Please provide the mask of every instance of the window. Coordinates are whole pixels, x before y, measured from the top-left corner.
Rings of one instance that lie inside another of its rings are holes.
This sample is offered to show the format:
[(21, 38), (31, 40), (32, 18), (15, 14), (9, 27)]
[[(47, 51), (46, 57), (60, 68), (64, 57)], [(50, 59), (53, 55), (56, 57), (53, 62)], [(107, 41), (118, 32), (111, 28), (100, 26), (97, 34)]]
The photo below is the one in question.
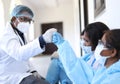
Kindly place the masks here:
[(95, 17), (99, 15), (105, 8), (105, 0), (94, 0), (94, 11)]

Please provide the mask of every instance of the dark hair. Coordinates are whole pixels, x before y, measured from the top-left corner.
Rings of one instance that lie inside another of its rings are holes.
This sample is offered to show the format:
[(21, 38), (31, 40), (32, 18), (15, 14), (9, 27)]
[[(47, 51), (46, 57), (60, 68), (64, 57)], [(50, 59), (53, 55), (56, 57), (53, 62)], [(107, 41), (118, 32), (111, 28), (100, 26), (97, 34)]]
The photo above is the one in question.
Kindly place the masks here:
[[(108, 31), (105, 33), (106, 47), (111, 48), (115, 48), (117, 50), (117, 54), (116, 55), (119, 59), (120, 57), (119, 58), (120, 54), (120, 29), (116, 29)], [(107, 46), (108, 45), (110, 46)]]
[(93, 22), (95, 23), (88, 24), (84, 30), (84, 32), (86, 32), (90, 41), (91, 41), (92, 45), (92, 50), (95, 50), (96, 46), (97, 46), (98, 42), (102, 37), (105, 32), (105, 31), (109, 30), (108, 26), (101, 22)]

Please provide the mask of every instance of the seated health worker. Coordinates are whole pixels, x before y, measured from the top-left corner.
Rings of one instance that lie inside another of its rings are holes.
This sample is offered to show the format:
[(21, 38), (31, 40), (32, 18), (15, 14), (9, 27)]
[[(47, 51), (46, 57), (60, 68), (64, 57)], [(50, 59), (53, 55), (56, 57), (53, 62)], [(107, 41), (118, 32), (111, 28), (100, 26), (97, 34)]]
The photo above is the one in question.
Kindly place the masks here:
[(52, 36), (55, 31), (56, 33), (56, 29), (53, 28), (46, 31), (45, 33), (34, 40), (28, 43), (27, 42), (24, 36), (24, 35), (27, 31), (29, 28), (32, 21), (34, 15), (31, 9), (26, 6), (22, 5), (17, 5), (13, 10), (11, 16), (11, 20), (6, 26), (1, 33), (0, 38), (0, 84), (49, 84), (47, 81), (42, 79), (39, 75), (35, 69), (31, 68), (29, 62), (29, 58), (37, 55), (41, 53), (45, 50), (45, 46), (47, 42), (48, 43), (52, 41)]
[[(72, 84), (72, 82), (68, 77), (65, 72), (63, 67), (59, 59), (59, 56), (56, 50), (51, 56), (51, 60), (52, 60), (48, 69), (46, 77), (46, 80), (48, 80), (50, 84), (60, 84), (58, 83), (65, 84)], [(85, 54), (91, 53), (91, 50), (90, 52), (86, 50), (84, 46), (83, 45), (83, 40), (81, 43), (81, 46)], [(81, 38), (83, 36), (84, 32), (84, 30), (81, 34)]]
[[(94, 55), (94, 51), (97, 45), (99, 40), (100, 40), (103, 35), (105, 31), (109, 30), (109, 29), (104, 23), (100, 22), (93, 22), (95, 23), (88, 24), (84, 30), (82, 38), (84, 38), (81, 41), (81, 47), (82, 49), (85, 53), (85, 55), (80, 58), (77, 58), (76, 55), (72, 55), (71, 53), (73, 52), (74, 54), (74, 51), (70, 51), (68, 50), (72, 48), (70, 47), (69, 43), (64, 40), (63, 39), (63, 43), (60, 43), (62, 39), (62, 36), (60, 40), (59, 38), (59, 35), (55, 34), (55, 39), (53, 39), (53, 41), (58, 47), (58, 53), (60, 57), (61, 58), (58, 58), (52, 59), (52, 62), (48, 70), (47, 77), (46, 75), (46, 80), (47, 80), (51, 83), (49, 84), (54, 84), (59, 81), (62, 83), (60, 84), (78, 84), (82, 83), (86, 84), (90, 82), (91, 82), (91, 78), (94, 76), (87, 78), (82, 77), (82, 75), (84, 75), (88, 74), (86, 70), (86, 73), (85, 70), (81, 67), (84, 66), (78, 63), (81, 62), (85, 65), (86, 65), (86, 68), (89, 68), (90, 66), (91, 71), (95, 70), (99, 67), (97, 67), (97, 63), (95, 58)], [(67, 46), (69, 45), (69, 48), (66, 49), (66, 44)], [(87, 82), (82, 80), (90, 80)], [(63, 52), (59, 52), (60, 50), (65, 51)], [(73, 66), (69, 67), (71, 66), (69, 65), (75, 65)], [(60, 47), (61, 45), (63, 47)], [(61, 71), (63, 72), (58, 72)], [(63, 73), (65, 74), (60, 74)], [(60, 46), (58, 46), (59, 44)], [(67, 71), (66, 69), (67, 67)], [(51, 76), (52, 74), (52, 78)], [(64, 54), (65, 53), (67, 54)], [(93, 76), (93, 73), (92, 74)]]
[(99, 43), (96, 50), (94, 51), (98, 52), (98, 56), (99, 54), (102, 58), (100, 60), (100, 66), (101, 66), (97, 71), (93, 79), (91, 84), (120, 84), (120, 29), (112, 29), (114, 30), (107, 31), (102, 38), (102, 39)]

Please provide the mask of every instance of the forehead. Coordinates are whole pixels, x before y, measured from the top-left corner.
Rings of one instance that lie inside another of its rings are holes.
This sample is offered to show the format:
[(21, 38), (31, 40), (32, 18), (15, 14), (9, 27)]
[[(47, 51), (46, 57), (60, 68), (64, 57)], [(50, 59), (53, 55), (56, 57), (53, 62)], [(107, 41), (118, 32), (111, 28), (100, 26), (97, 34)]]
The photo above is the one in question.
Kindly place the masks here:
[(84, 38), (89, 39), (87, 32), (84, 32), (83, 37)]
[(21, 17), (25, 17), (31, 19), (32, 19), (31, 15), (26, 11), (24, 11), (18, 16)]
[(26, 16), (21, 16), (18, 18), (23, 19), (30, 19), (31, 21), (31, 18)]

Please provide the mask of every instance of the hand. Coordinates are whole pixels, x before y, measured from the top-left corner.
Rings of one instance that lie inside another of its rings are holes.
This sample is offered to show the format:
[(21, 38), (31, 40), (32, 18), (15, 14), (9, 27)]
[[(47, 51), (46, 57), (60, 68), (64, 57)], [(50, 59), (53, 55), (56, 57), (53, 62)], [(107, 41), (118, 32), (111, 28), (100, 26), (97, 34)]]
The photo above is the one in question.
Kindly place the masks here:
[(57, 29), (53, 28), (49, 29), (43, 34), (43, 39), (44, 39), (46, 43), (51, 43), (52, 41), (52, 37), (54, 32), (57, 32)]
[(59, 58), (59, 55), (57, 51), (54, 51), (52, 55), (51, 56), (52, 60), (54, 58)]
[(64, 41), (64, 40), (60, 33), (56, 32), (53, 34), (52, 42), (57, 46), (63, 43)]

